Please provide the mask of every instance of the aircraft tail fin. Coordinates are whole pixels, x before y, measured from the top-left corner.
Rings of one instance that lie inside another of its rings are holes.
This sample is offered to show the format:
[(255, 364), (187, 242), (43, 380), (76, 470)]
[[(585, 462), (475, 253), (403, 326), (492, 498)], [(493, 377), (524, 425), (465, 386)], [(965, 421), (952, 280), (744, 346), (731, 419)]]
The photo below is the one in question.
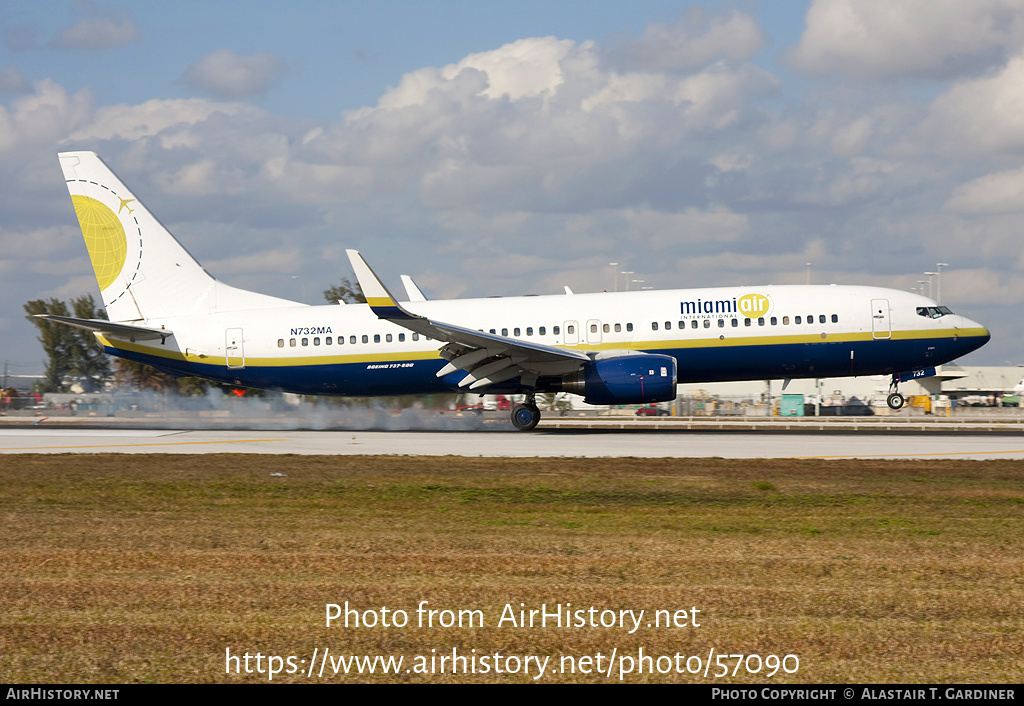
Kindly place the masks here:
[(60, 152), (59, 159), (91, 260), (107, 314), (111, 321), (133, 322), (184, 315), (259, 308), (273, 308), (302, 304), (233, 288), (214, 279), (201, 266), (118, 178), (95, 152)]

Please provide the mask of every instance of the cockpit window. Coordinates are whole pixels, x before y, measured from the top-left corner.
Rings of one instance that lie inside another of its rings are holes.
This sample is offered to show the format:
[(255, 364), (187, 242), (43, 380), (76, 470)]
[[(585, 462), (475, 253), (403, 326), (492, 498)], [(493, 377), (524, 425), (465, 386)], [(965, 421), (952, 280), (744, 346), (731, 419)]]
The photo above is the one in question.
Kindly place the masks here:
[(952, 314), (953, 313), (948, 307), (942, 306), (936, 307), (917, 307), (916, 311), (918, 315), (928, 318), (939, 318), (943, 316)]

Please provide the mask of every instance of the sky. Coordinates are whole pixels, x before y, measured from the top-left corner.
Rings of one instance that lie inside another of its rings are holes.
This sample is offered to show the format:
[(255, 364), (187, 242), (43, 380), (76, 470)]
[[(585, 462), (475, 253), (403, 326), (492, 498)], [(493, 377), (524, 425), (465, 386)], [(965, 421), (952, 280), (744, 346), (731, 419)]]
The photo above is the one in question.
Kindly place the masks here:
[(938, 285), (929, 275), (942, 262), (941, 303), (990, 327), (993, 340), (960, 362), (973, 365), (1022, 365), (1024, 282), (1024, 0), (799, 0), (708, 2), (561, 0), (293, 2), (107, 2), (5, 0), (0, 9), (0, 358), (14, 373), (41, 372), (45, 357), (21, 305), (38, 297), (69, 299), (98, 290), (55, 153), (65, 150), (95, 150), (212, 275), (232, 285), (310, 303), (322, 303), (321, 291), (352, 274), (343, 251), (356, 247), (394, 290), (400, 274), (411, 274), (430, 299), (610, 290), (620, 269), (619, 286), (670, 288), (805, 283), (873, 285), (905, 290)]

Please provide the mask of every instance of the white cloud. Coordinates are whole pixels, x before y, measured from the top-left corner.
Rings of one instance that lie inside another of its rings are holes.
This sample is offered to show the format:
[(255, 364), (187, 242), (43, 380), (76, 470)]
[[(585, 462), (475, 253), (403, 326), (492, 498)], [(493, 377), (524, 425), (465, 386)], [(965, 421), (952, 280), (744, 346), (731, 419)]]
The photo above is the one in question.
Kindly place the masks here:
[(191, 89), (217, 98), (231, 100), (256, 97), (265, 94), (269, 89), (286, 71), (285, 62), (279, 57), (266, 53), (249, 56), (239, 56), (228, 49), (220, 49), (204, 57), (188, 68), (182, 78), (185, 84)]
[(31, 90), (31, 86), (15, 65), (11, 64), (4, 68), (0, 73), (0, 93), (23, 93)]
[(806, 28), (799, 43), (788, 56), (793, 66), (810, 73), (821, 74), (835, 73), (866, 79), (912, 76), (940, 78), (975, 73), (986, 67), (1002, 63), (1006, 55), (1016, 53), (1024, 40), (1024, 15), (1019, 0), (900, 0), (814, 0), (806, 16)]
[(54, 143), (91, 118), (93, 106), (91, 93), (84, 90), (70, 96), (63, 87), (48, 79), (36, 83), (32, 92), (13, 101), (9, 109), (0, 105), (0, 154), (15, 149), (35, 149), (38, 145)]
[(139, 39), (139, 32), (131, 16), (125, 10), (118, 18), (97, 16), (84, 18), (71, 27), (64, 30), (55, 38), (52, 44), (56, 49), (83, 49), (87, 50), (113, 48), (134, 42)]
[(296, 272), (301, 272), (306, 260), (303, 255), (296, 247), (287, 247), (268, 250), (242, 255), (221, 260), (212, 260), (204, 264), (209, 271), (222, 275), (239, 273), (249, 275), (255, 273), (289, 274)]
[[(203, 99), (153, 99), (137, 105), (121, 104), (99, 108), (96, 112), (94, 119), (70, 136), (70, 140), (89, 141), (117, 139), (131, 141), (162, 134), (167, 137), (166, 130), (177, 127), (188, 128), (204, 121), (216, 114), (232, 116), (263, 114), (260, 110), (242, 103), (213, 102)], [(182, 143), (166, 144), (168, 148), (176, 146), (197, 146), (197, 135), (190, 138), (181, 137)]]
[(719, 59), (739, 62), (749, 58), (764, 48), (767, 42), (765, 35), (755, 19), (748, 14), (735, 10), (726, 15), (710, 15), (703, 8), (694, 8), (674, 24), (650, 23), (641, 38), (628, 40), (609, 52), (612, 62), (628, 71), (659, 72), (684, 72), (700, 68)]
[(990, 174), (973, 180), (956, 188), (951, 199), (947, 203), (945, 207), (949, 211), (966, 214), (977, 215), (1024, 212), (1024, 167), (1002, 171)]
[(934, 100), (915, 138), (923, 143), (921, 149), (932, 149), (936, 143), (947, 153), (1002, 154), (1024, 150), (1024, 122), (1020, 119), (1024, 112), (1024, 53), (1011, 59), (998, 71), (981, 78), (960, 81)]
[[(459, 62), (438, 69), (429, 67), (405, 74), (397, 86), (388, 90), (377, 103), (379, 109), (394, 109), (430, 103), (432, 93), (441, 91), (463, 100), (473, 96), (482, 96), (493, 99), (505, 97), (513, 101), (552, 94), (564, 81), (561, 63), (575, 49), (573, 41), (546, 37), (522, 39), (494, 50), (469, 55)], [(590, 51), (593, 43), (586, 43), (580, 50)], [(460, 91), (462, 87), (468, 88), (468, 95)]]

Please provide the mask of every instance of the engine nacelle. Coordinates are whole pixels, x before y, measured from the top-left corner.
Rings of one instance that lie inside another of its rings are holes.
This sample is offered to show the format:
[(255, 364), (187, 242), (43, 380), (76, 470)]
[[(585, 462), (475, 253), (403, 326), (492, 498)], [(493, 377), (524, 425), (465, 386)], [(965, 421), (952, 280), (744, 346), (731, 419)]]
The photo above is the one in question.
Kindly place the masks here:
[(584, 396), (584, 401), (589, 404), (605, 405), (654, 403), (673, 400), (676, 396), (676, 359), (670, 356), (657, 354), (627, 353), (609, 355), (605, 353), (584, 367), (580, 372), (562, 379), (561, 390)]

